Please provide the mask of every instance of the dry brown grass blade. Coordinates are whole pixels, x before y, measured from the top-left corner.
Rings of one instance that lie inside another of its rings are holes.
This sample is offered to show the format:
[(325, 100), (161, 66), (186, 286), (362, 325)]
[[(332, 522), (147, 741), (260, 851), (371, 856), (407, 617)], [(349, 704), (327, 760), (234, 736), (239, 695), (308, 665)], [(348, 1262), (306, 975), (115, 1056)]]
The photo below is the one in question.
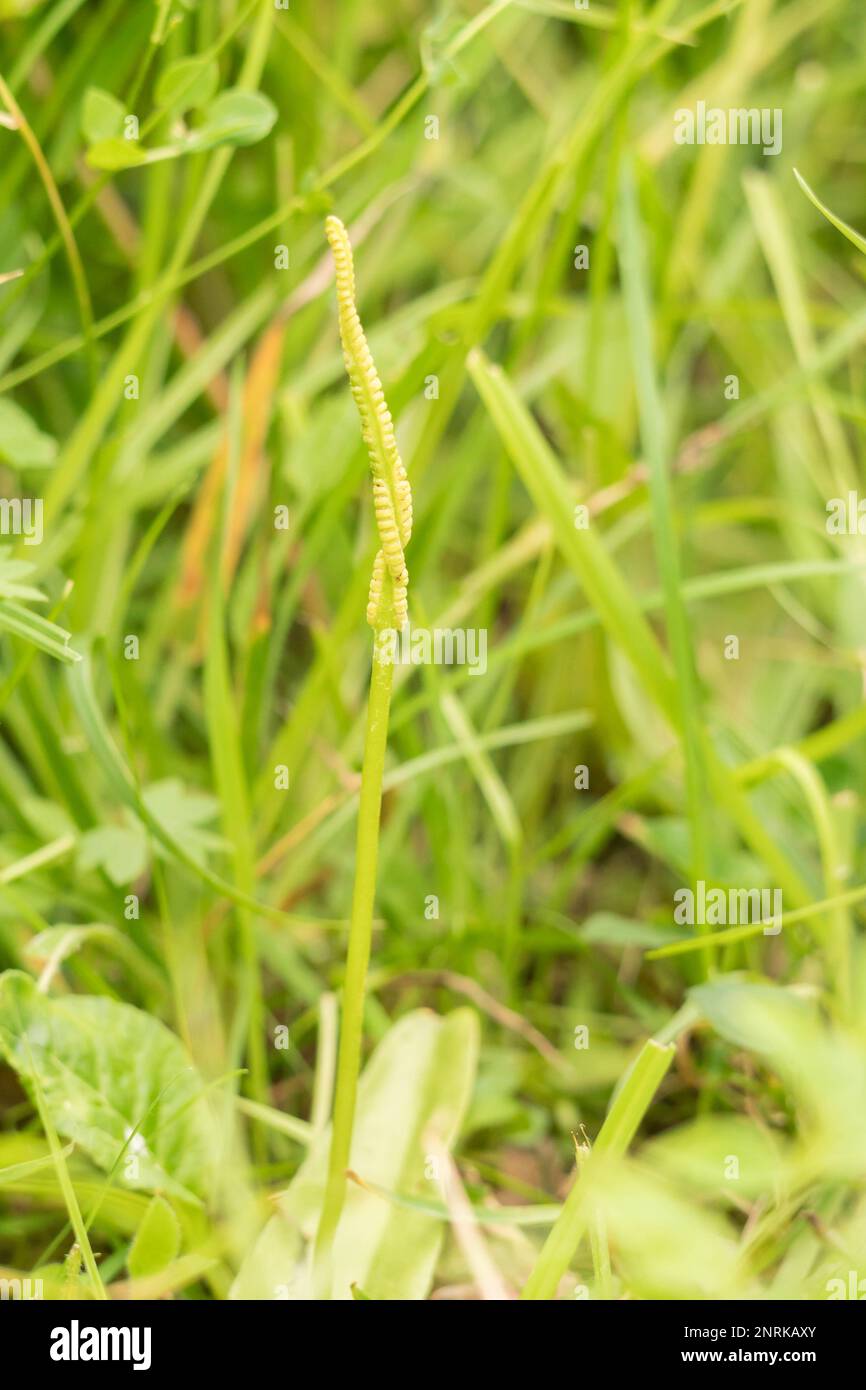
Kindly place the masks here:
[[(243, 423), (242, 446), (237, 481), (221, 561), (221, 573), (224, 590), (229, 590), (260, 495), (264, 473), (262, 465), (266, 438), (279, 379), (279, 368), (288, 319), (282, 310), (265, 331), (256, 347), (244, 385), (242, 409)], [(177, 606), (182, 610), (201, 604), (196, 645), (197, 655), (203, 650), (207, 621), (207, 606), (204, 600), (208, 548), (216, 526), (216, 514), (225, 479), (228, 459), (228, 441), (222, 437), (199, 490), (188, 524), (181, 555), (181, 575), (175, 598)], [(267, 623), (269, 616), (258, 611), (256, 621)]]
[(267, 431), (271, 418), (287, 324), (285, 316), (273, 321), (262, 336), (251, 364), (244, 392), (244, 440), (239, 470), (222, 558), (221, 573), (226, 590), (235, 572), (240, 554), (259, 496), (263, 473), (261, 465)]

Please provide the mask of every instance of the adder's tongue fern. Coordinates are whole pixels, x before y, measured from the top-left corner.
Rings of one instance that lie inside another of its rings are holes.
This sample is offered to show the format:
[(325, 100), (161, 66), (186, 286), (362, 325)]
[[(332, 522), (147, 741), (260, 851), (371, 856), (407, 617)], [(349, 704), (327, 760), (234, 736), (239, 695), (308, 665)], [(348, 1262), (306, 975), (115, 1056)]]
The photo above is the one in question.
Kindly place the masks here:
[[(366, 617), (372, 628), (402, 627), (408, 617), (407, 600), (408, 576), (404, 551), (412, 532), (412, 498), (410, 485), (399, 453), (392, 420), (355, 303), (355, 283), (352, 251), (345, 225), (335, 215), (326, 220), (326, 233), (334, 256), (340, 330), (345, 363), (372, 469), (375, 512), (381, 547), (375, 557)], [(391, 578), (390, 602), (385, 582), (386, 573)]]
[[(326, 1299), (335, 1292), (347, 1295), (347, 1288), (334, 1289), (334, 1242), (344, 1201), (362, 1046), (364, 997), (371, 939), (382, 790), (393, 667), (377, 650), (372, 666), (358, 813), (355, 874), (343, 995), (342, 1019), (328, 1173), (315, 1244), (314, 1293)], [(346, 230), (339, 218), (330, 216), (325, 229), (334, 255), (340, 329), (346, 366), (372, 468), (376, 520), (381, 543), (373, 569), (366, 617), (377, 635), (385, 629), (402, 627), (406, 620), (408, 575), (404, 553), (412, 531), (412, 500), (409, 482), (399, 455), (393, 423), (354, 302), (355, 288), (352, 252)]]

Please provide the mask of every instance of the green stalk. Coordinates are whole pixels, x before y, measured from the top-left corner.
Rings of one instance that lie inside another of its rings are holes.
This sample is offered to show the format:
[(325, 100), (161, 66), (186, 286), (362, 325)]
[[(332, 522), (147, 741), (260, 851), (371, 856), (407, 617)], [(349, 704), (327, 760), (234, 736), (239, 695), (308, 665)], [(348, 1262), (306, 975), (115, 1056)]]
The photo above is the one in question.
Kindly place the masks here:
[(36, 136), (10, 88), (0, 74), (0, 96), (30, 154), (43, 186), (65, 248), (81, 321), (83, 341), (88, 356), (92, 383), (96, 380), (96, 362), (93, 352), (92, 336), (93, 314), (87, 278), (72, 228), (49, 164)]
[(394, 659), (381, 637), (402, 627), (407, 620), (408, 573), (403, 552), (413, 530), (411, 488), (399, 453), (392, 419), (355, 304), (355, 276), (352, 250), (347, 231), (337, 216), (328, 216), (325, 229), (334, 257), (339, 323), (345, 363), (372, 471), (376, 518), (382, 547), (375, 558), (366, 617), (374, 632), (374, 648), (362, 768), (354, 884), (347, 957), (331, 1143), (325, 1194), (315, 1243), (313, 1281), (316, 1297), (330, 1298), (333, 1279), (333, 1244), (344, 1203), (361, 1057), (365, 987), (370, 954), (382, 794)]
[[(671, 943), (646, 952), (645, 959), (654, 960), (676, 955), (686, 954), (709, 943), (715, 946), (722, 946), (763, 934), (765, 925), (777, 925), (770, 918), (758, 922), (725, 928), (708, 936)], [(857, 905), (866, 901), (866, 885), (861, 885), (842, 893), (781, 915), (780, 924), (783, 929), (814, 917)]]
[[(597, 1211), (590, 1214), (590, 1229), (589, 1233), (594, 1279), (597, 1297), (602, 1300), (610, 1300), (612, 1296), (612, 1272), (606, 1222), (602, 1212)], [(575, 1138), (575, 1149), (578, 1180), (585, 1169), (591, 1153), (591, 1146), (588, 1141), (579, 1144)]]
[(105, 1302), (108, 1298), (92, 1249), (87, 1230), (66, 1162), (66, 1151), (61, 1144), (55, 1127), (45, 1102), (39, 1075), (28, 1043), (25, 1039), (33, 1082), (33, 1089), (38, 1113), (48, 1142), (60, 1189), (66, 1206), (70, 1224), (76, 1237), (92, 1287), (94, 1299)]
[(361, 1057), (364, 1001), (371, 944), (384, 767), (394, 664), (373, 658), (365, 735), (356, 847), (356, 865), (348, 943), (330, 1155), (324, 1200), (315, 1244), (314, 1267), (314, 1288), (317, 1298), (330, 1297), (333, 1241), (344, 1204)]
[[(678, 725), (684, 762), (691, 844), (691, 877), (694, 883), (707, 877), (710, 833), (708, 822), (707, 793), (708, 780), (704, 757), (704, 738), (691, 632), (682, 590), (682, 575), (670, 477), (670, 452), (664, 408), (654, 368), (653, 327), (645, 249), (631, 162), (624, 160), (620, 176), (621, 266), (624, 304), (631, 346), (641, 439), (649, 471), (649, 493), (656, 554), (661, 576), (667, 627), (674, 668), (679, 709)], [(711, 973), (713, 960), (710, 948), (703, 954), (706, 973)]]
[(852, 990), (852, 948), (854, 932), (848, 904), (833, 901), (833, 890), (845, 880), (845, 856), (837, 842), (837, 828), (825, 783), (811, 762), (792, 748), (781, 748), (776, 754), (777, 763), (797, 781), (810, 810), (818, 839), (826, 892), (830, 903), (826, 916), (827, 928), (826, 951), (830, 978), (834, 987), (836, 1003), (843, 1018), (851, 1021), (853, 1007)]
[[(649, 1039), (642, 1049), (612, 1104), (593, 1148), (591, 1163), (603, 1161), (605, 1155), (616, 1158), (624, 1155), (673, 1059), (674, 1047)], [(587, 1210), (587, 1184), (578, 1178), (544, 1244), (534, 1268), (521, 1294), (523, 1300), (545, 1300), (554, 1298), (559, 1284), (584, 1235), (590, 1214)]]

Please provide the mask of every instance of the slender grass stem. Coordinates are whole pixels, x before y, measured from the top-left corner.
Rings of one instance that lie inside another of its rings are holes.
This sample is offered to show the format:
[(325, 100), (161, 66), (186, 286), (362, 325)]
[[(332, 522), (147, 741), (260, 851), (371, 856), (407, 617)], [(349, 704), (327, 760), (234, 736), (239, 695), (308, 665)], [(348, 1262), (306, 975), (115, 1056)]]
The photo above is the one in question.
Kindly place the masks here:
[[(625, 1153), (673, 1059), (674, 1045), (664, 1046), (651, 1038), (643, 1047), (612, 1103), (593, 1149), (592, 1160), (593, 1165), (606, 1156), (617, 1158)], [(554, 1299), (560, 1281), (576, 1251), (591, 1218), (587, 1196), (587, 1184), (579, 1179), (573, 1187), (540, 1253), (535, 1266), (521, 1294), (523, 1300)]]
[(84, 344), (90, 358), (91, 376), (95, 379), (96, 365), (92, 349), (93, 314), (86, 274), (70, 222), (50, 167), (39, 142), (18, 102), (4, 78), (0, 75), (0, 97), (30, 153), (52, 210), (66, 253), (80, 315)]
[(378, 853), (381, 800), (394, 665), (373, 659), (366, 727), (356, 846), (356, 866), (346, 963), (331, 1146), (324, 1201), (315, 1244), (315, 1289), (317, 1297), (330, 1296), (333, 1241), (344, 1204), (361, 1056), (365, 984), (370, 954)]
[(34, 1084), (34, 1096), (41, 1123), (47, 1138), (59, 1185), (68, 1213), (70, 1225), (75, 1234), (93, 1290), (94, 1299), (105, 1302), (108, 1298), (93, 1252), (76, 1193), (66, 1163), (66, 1152), (61, 1144), (44, 1097), (38, 1071), (28, 1044), (27, 1050)]
[[(601, 1212), (595, 1212), (591, 1214), (589, 1235), (594, 1279), (598, 1297), (603, 1300), (609, 1300), (612, 1296), (612, 1274), (610, 1253), (605, 1219)], [(585, 1168), (591, 1152), (591, 1146), (587, 1143), (575, 1143), (578, 1178)]]

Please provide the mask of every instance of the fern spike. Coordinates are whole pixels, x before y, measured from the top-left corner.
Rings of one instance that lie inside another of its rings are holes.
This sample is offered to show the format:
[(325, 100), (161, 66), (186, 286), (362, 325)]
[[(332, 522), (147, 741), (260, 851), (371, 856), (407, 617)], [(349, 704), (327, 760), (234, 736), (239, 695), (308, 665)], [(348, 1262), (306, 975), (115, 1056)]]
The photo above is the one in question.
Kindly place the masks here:
[[(337, 216), (328, 216), (325, 226), (335, 265), (339, 323), (344, 359), (351, 389), (361, 421), (362, 436), (367, 447), (373, 478), (374, 509), (381, 547), (375, 558), (367, 608), (367, 620), (375, 630), (392, 624), (402, 628), (408, 617), (408, 574), (404, 551), (412, 532), (412, 497), (410, 484), (399, 453), (392, 419), (355, 303), (355, 281), (352, 251), (346, 228)], [(391, 600), (385, 585), (386, 574), (390, 578)]]
[[(382, 799), (394, 664), (378, 653), (371, 666), (358, 810), (354, 881), (347, 949), (328, 1167), (314, 1248), (313, 1287), (316, 1298), (331, 1298), (335, 1291), (334, 1243), (345, 1201), (363, 1046), (364, 1005), (371, 948)], [(392, 420), (355, 305), (355, 285), (352, 252), (346, 229), (337, 217), (327, 218), (326, 231), (335, 262), (339, 324), (346, 367), (372, 469), (374, 510), (381, 544), (373, 565), (367, 614), (377, 642), (382, 631), (406, 622), (408, 577), (404, 552), (412, 530), (412, 500), (408, 479), (400, 459)]]

